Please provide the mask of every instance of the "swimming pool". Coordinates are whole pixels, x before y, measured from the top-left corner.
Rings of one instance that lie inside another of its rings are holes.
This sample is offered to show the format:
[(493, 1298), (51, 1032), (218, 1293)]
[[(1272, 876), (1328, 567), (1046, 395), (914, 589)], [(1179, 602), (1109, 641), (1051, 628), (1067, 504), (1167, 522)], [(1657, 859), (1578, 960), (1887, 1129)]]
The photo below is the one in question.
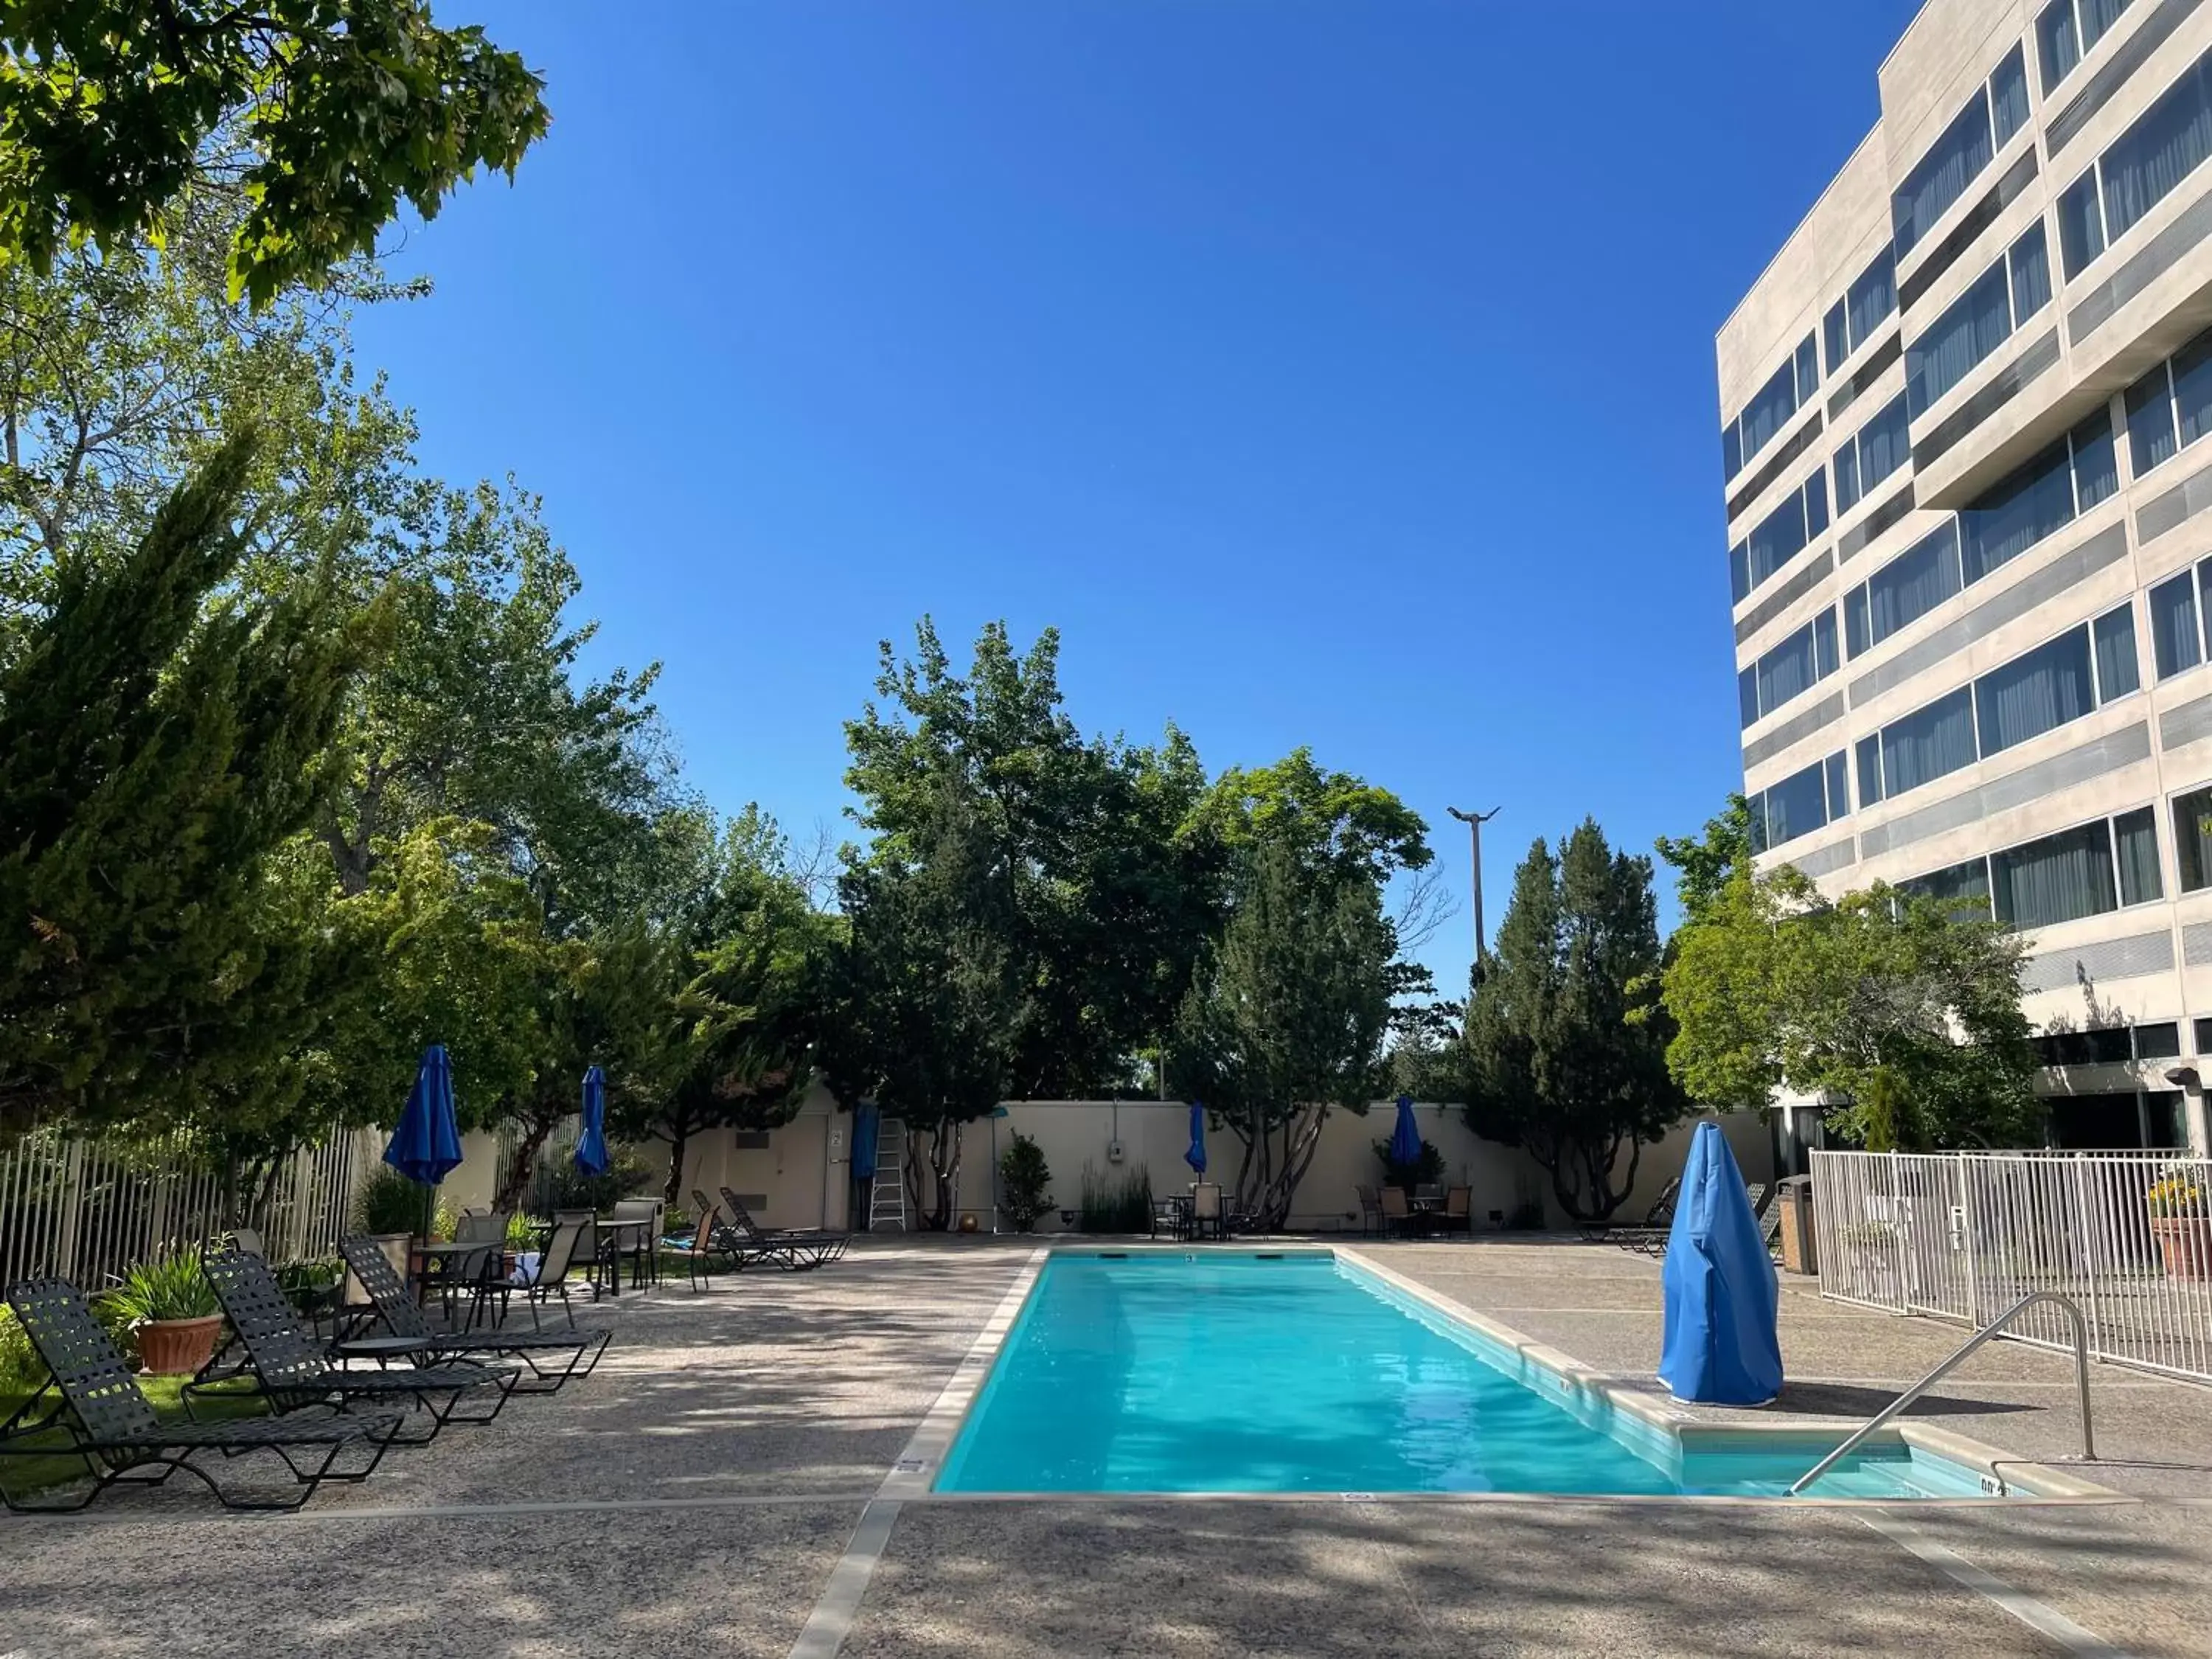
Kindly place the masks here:
[[(1817, 1436), (1701, 1436), (1691, 1441), (1565, 1384), (1483, 1334), (1329, 1251), (1274, 1253), (1055, 1253), (1044, 1266), (938, 1475), (937, 1490), (955, 1492), (1696, 1493), (1778, 1497), (1836, 1441)], [(1893, 1443), (1855, 1455), (1812, 1489), (1812, 1497), (1981, 1497), (1977, 1471)]]

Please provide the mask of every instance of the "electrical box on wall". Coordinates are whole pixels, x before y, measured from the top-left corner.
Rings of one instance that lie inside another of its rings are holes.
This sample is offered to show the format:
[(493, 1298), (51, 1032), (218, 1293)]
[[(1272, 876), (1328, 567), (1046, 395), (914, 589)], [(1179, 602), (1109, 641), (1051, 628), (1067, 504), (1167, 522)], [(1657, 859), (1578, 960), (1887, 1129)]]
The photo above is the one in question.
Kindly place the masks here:
[(1123, 1161), (1124, 1151), (1122, 1143), (1117, 1139), (1109, 1140), (1107, 1151), (1108, 1160), (1111, 1164), (1118, 1164)]

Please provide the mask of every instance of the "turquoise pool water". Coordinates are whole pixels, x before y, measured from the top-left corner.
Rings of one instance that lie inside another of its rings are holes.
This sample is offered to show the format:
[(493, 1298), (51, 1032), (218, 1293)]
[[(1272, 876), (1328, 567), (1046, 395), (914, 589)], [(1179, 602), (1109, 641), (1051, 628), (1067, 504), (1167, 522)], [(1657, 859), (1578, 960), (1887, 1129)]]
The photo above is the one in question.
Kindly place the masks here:
[[(935, 1483), (939, 1490), (971, 1492), (1447, 1492), (1780, 1495), (1835, 1442), (1814, 1437), (1684, 1451), (1674, 1437), (1610, 1407), (1543, 1392), (1541, 1378), (1516, 1355), (1352, 1265), (1321, 1252), (1267, 1256), (1208, 1252), (1198, 1255), (1054, 1255), (1027, 1300)], [(1811, 1495), (1885, 1497), (1980, 1496), (1978, 1476), (1960, 1466), (1893, 1448), (1839, 1467)]]

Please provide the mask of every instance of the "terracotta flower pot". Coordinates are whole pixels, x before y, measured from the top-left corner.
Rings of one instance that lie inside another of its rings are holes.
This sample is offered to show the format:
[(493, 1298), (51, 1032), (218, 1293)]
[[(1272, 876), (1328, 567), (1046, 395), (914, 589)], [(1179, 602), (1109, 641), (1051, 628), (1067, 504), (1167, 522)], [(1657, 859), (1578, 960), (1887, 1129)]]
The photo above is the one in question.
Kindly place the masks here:
[(2197, 1214), (2151, 1218), (2150, 1230), (2160, 1243), (2166, 1278), (2179, 1280), (2198, 1280), (2212, 1279), (2212, 1216)]
[(136, 1334), (143, 1370), (149, 1375), (189, 1375), (196, 1372), (211, 1358), (224, 1319), (219, 1315), (186, 1320), (155, 1321), (138, 1325)]

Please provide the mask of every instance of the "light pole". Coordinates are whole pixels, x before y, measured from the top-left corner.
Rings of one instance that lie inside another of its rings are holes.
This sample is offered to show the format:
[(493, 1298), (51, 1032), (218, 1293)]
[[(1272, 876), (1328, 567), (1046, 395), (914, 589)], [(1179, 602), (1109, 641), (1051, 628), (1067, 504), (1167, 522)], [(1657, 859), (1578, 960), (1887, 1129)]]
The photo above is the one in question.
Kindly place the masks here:
[(1468, 824), (1470, 830), (1472, 860), (1472, 903), (1475, 952), (1470, 979), (1470, 991), (1480, 983), (1485, 941), (1480, 854), (1480, 825), (1496, 817), (1503, 806), (1484, 812), (1472, 813), (1451, 805), (1448, 811), (1452, 817)]

